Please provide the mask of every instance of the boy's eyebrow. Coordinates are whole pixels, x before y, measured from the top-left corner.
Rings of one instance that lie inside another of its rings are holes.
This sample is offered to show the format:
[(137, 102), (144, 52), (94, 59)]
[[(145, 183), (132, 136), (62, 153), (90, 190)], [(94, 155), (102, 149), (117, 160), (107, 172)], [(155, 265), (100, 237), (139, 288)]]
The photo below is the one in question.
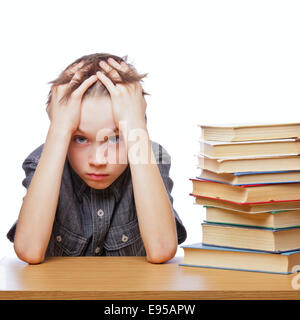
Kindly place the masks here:
[[(82, 133), (82, 134), (86, 134), (82, 129), (78, 128), (77, 129), (76, 131)], [(114, 134), (115, 133), (119, 132), (119, 130), (116, 126), (113, 130)]]

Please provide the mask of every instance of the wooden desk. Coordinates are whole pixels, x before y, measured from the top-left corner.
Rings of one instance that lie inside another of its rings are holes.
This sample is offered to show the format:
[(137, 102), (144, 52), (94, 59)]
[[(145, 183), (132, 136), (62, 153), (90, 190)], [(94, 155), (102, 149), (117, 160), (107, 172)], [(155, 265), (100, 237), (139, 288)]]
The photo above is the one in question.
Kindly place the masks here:
[(196, 268), (177, 266), (183, 257), (177, 257), (165, 264), (149, 264), (144, 257), (50, 257), (43, 263), (39, 265), (29, 265), (13, 257), (7, 257), (0, 260), (0, 299), (117, 299), (190, 299), (300, 299), (300, 290), (293, 289), (291, 284), (294, 275), (279, 275), (262, 273)]

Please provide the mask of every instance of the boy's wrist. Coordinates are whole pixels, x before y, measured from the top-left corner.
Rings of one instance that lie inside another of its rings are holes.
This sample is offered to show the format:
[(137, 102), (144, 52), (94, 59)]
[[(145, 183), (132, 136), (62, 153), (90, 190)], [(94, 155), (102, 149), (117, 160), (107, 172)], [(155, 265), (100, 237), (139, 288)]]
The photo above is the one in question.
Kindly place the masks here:
[(72, 131), (66, 127), (64, 126), (53, 123), (51, 123), (49, 129), (49, 134), (50, 132), (52, 136), (53, 135), (64, 138), (69, 139), (71, 139), (72, 133)]
[(138, 137), (143, 138), (143, 140), (149, 138), (149, 136), (147, 128), (146, 123), (142, 121), (135, 121), (133, 122), (123, 121), (119, 123), (119, 131), (120, 133), (123, 137), (124, 141), (127, 146), (128, 147), (133, 144), (137, 142), (136, 141)]
[(125, 135), (131, 134), (129, 133), (133, 130), (134, 130), (138, 129), (143, 130), (148, 133), (147, 128), (146, 121), (142, 120), (134, 120), (132, 121), (120, 121), (119, 124), (119, 131)]
[(148, 164), (153, 163), (152, 154), (152, 149), (151, 142), (148, 131), (146, 126), (139, 125), (135, 125), (128, 128), (128, 132), (125, 141), (126, 147), (127, 149), (128, 161), (130, 165), (141, 164)]

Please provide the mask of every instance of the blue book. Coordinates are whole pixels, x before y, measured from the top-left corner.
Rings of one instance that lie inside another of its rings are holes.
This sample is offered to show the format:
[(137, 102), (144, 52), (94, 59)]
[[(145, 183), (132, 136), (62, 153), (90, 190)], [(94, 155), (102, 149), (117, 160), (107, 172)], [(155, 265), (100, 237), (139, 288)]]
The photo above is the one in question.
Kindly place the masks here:
[(234, 175), (239, 176), (245, 175), (258, 174), (263, 174), (268, 173), (266, 174), (273, 173), (295, 173), (300, 172), (299, 170), (292, 170), (290, 171), (287, 170), (283, 171), (263, 171), (247, 172), (237, 172), (233, 173)]
[(277, 253), (272, 253), (261, 251), (215, 246), (206, 245), (202, 243), (196, 243), (194, 244), (179, 246), (184, 249), (184, 258), (180, 266), (223, 269), (231, 270), (248, 271), (269, 273), (288, 274), (300, 271), (300, 249), (287, 252)]
[(278, 184), (295, 183), (300, 182), (300, 170), (282, 171), (265, 171), (245, 172), (223, 173), (217, 173), (207, 170), (203, 169), (200, 175), (199, 174), (196, 178), (204, 180), (222, 183), (231, 185), (235, 186), (252, 185), (274, 184)]

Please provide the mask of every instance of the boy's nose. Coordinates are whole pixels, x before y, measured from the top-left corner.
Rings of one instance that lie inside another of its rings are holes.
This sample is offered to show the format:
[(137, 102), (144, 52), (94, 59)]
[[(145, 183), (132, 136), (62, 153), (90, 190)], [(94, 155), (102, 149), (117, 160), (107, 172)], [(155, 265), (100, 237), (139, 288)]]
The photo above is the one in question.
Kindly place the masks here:
[(103, 144), (99, 146), (94, 146), (96, 147), (92, 148), (91, 154), (89, 160), (89, 164), (92, 165), (96, 166), (99, 165), (104, 165), (108, 163), (107, 158), (107, 145), (105, 144)]

